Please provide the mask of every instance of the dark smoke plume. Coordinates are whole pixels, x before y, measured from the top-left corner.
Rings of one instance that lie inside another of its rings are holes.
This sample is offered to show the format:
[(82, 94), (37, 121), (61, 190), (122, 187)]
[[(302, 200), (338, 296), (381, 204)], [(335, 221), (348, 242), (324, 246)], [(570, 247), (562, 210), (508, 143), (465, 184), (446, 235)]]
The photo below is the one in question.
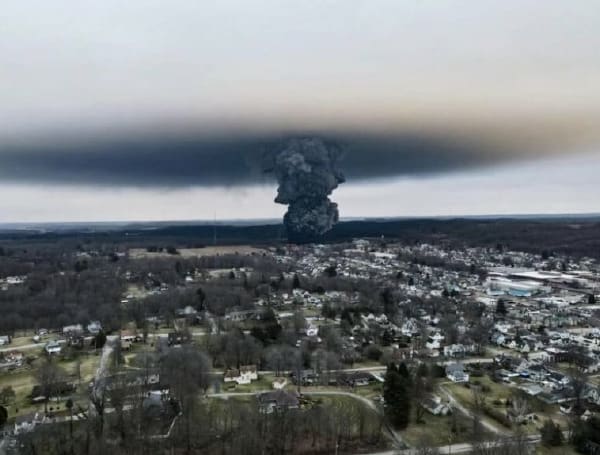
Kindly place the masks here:
[(339, 218), (338, 205), (330, 200), (329, 196), (337, 186), (345, 181), (343, 174), (338, 168), (338, 162), (341, 157), (341, 149), (335, 145), (327, 143), (319, 138), (298, 138), (287, 141), (273, 156), (272, 170), (276, 177), (279, 184), (277, 196), (275, 202), (289, 206), (284, 218), (284, 223), (290, 241), (298, 243), (313, 241), (332, 228)]

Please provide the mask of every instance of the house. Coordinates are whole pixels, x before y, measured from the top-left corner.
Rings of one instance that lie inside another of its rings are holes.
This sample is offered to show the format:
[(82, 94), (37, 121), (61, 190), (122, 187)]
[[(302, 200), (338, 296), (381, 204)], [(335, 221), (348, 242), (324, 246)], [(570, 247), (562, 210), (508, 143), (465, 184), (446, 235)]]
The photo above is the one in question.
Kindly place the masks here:
[(548, 374), (548, 373), (544, 366), (540, 364), (530, 364), (525, 367), (517, 369), (521, 376), (528, 378), (533, 381), (540, 382), (544, 381)]
[(14, 427), (14, 434), (17, 435), (30, 432), (39, 424), (43, 423), (43, 418), (40, 414), (36, 412), (16, 417)]
[(344, 384), (352, 387), (356, 387), (369, 385), (370, 382), (376, 380), (370, 372), (360, 371), (355, 372), (351, 372), (347, 373), (341, 372), (338, 375), (337, 380), (338, 384)]
[(581, 415), (581, 420), (583, 421), (587, 421), (594, 416), (594, 412), (593, 414), (589, 409), (585, 409), (587, 410)]
[(278, 390), (280, 390), (284, 388), (287, 384), (287, 379), (283, 378), (275, 378), (277, 379), (273, 380), (272, 385), (273, 389)]
[(452, 345), (444, 346), (443, 352), (445, 357), (450, 357), (454, 358), (459, 357), (463, 357), (469, 354), (472, 354), (475, 350), (475, 345), (453, 344)]
[(0, 371), (8, 371), (13, 370), (19, 367), (23, 366), (24, 356), (22, 352), (16, 351), (12, 351), (10, 352), (0, 353)]
[(491, 342), (497, 346), (502, 346), (505, 342), (506, 344), (506, 336), (501, 332), (494, 332), (494, 333), (490, 339)]
[(243, 310), (241, 311), (231, 311), (225, 315), (225, 320), (229, 321), (238, 322), (257, 318), (258, 314), (257, 310)]
[(302, 385), (306, 386), (314, 384), (318, 381), (319, 377), (317, 373), (312, 370), (304, 370), (299, 372), (299, 376), (295, 371), (290, 374), (293, 383), (297, 385), (299, 383)]
[(447, 366), (445, 371), (446, 373), (446, 377), (452, 381), (456, 383), (469, 382), (469, 375), (464, 371), (464, 367), (462, 363), (454, 363), (456, 364), (451, 364)]
[(438, 416), (445, 416), (451, 414), (451, 409), (448, 404), (443, 403), (441, 397), (434, 395), (430, 397), (425, 399), (421, 404), (423, 408), (433, 415)]
[(190, 341), (190, 334), (185, 332), (177, 331), (173, 332), (168, 333), (167, 337), (167, 341), (169, 346), (178, 346), (187, 342)]
[(564, 414), (571, 414), (573, 407), (572, 405), (562, 404), (559, 408), (560, 412)]
[(300, 404), (298, 393), (281, 390), (275, 390), (268, 392), (262, 393), (258, 395), (258, 400), (259, 408), (261, 413), (269, 414), (275, 411), (279, 411), (299, 408)]
[(61, 332), (65, 335), (78, 335), (83, 333), (83, 328), (81, 324), (73, 324), (75, 325), (64, 326)]
[(182, 309), (180, 309), (176, 310), (176, 314), (180, 317), (195, 317), (198, 313), (198, 311), (191, 306), (188, 305)]
[(256, 365), (250, 365), (246, 366), (241, 366), (240, 369), (230, 369), (225, 372), (224, 377), (224, 382), (235, 382), (240, 385), (245, 384), (250, 384), (252, 380), (257, 380), (258, 378), (257, 368)]
[(550, 372), (547, 377), (548, 381), (549, 381), (556, 384), (560, 388), (567, 386), (570, 382), (570, 378), (567, 376), (557, 372)]
[(84, 347), (85, 342), (85, 338), (81, 335), (76, 335), (74, 336), (69, 336), (68, 341), (67, 341), (69, 346), (74, 348), (81, 349)]
[(98, 321), (91, 321), (86, 327), (88, 332), (93, 335), (97, 335), (102, 329), (102, 324)]
[(61, 354), (62, 350), (62, 348), (61, 344), (57, 341), (49, 341), (44, 348), (45, 352), (49, 355), (57, 355)]
[(598, 405), (600, 405), (600, 389), (596, 387), (588, 387), (586, 391), (584, 392), (584, 396), (588, 401), (589, 402)]
[(122, 350), (127, 350), (131, 349), (132, 344), (135, 342), (141, 341), (142, 338), (138, 335), (136, 331), (126, 330), (122, 330), (120, 334), (120, 341)]
[(309, 337), (314, 337), (318, 335), (319, 331), (318, 327), (312, 324), (310, 324), (306, 329), (306, 335)]
[(544, 389), (540, 386), (536, 384), (530, 383), (525, 383), (518, 387), (529, 395), (532, 396), (536, 396), (542, 393), (543, 393)]
[(403, 336), (410, 337), (414, 335), (419, 333), (419, 328), (417, 323), (415, 319), (410, 319), (406, 321), (405, 321), (400, 329)]

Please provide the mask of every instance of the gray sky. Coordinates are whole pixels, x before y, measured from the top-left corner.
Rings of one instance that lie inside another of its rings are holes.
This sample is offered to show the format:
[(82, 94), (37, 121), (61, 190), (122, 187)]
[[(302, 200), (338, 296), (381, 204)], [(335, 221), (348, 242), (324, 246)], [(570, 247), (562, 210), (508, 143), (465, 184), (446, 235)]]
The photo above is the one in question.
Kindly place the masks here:
[[(463, 214), (597, 212), (600, 131), (600, 5), (595, 1), (479, 0), (475, 2), (440, 0), (241, 1), (141, 0), (119, 1), (7, 0), (0, 13), (0, 221), (16, 221), (213, 218), (249, 218), (281, 215), (286, 208), (273, 204), (275, 185), (254, 176), (253, 141), (304, 131), (331, 136), (348, 145), (347, 182), (332, 194), (343, 216), (459, 215)], [(215, 146), (214, 136), (227, 139), (227, 146)]]

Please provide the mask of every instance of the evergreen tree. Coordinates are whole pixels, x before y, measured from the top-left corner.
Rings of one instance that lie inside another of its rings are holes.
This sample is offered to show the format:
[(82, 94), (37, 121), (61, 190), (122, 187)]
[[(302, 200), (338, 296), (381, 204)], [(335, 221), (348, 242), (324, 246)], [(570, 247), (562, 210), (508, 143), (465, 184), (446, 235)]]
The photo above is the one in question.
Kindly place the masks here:
[(8, 419), (8, 413), (7, 409), (3, 406), (0, 406), (0, 427), (1, 427), (5, 424)]
[(204, 306), (206, 299), (206, 295), (204, 291), (201, 287), (197, 287), (196, 293), (198, 304), (197, 310), (201, 311), (204, 310)]
[(410, 395), (410, 375), (404, 363), (397, 367), (393, 364), (390, 364), (387, 370), (384, 385), (384, 404), (385, 415), (394, 427), (402, 429), (407, 427), (410, 419), (411, 402)]
[(300, 288), (300, 282), (299, 278), (297, 274), (294, 274), (293, 281), (292, 285), (293, 289), (297, 289)]
[(561, 445), (563, 441), (563, 437), (559, 425), (555, 424), (552, 420), (547, 420), (541, 429), (541, 433), (542, 443), (547, 446), (557, 446)]
[(505, 303), (506, 302), (502, 299), (498, 299), (496, 306), (496, 313), (500, 315), (506, 315), (507, 311)]
[(96, 349), (102, 349), (107, 341), (107, 337), (105, 333), (101, 330), (94, 338), (92, 342), (92, 346)]

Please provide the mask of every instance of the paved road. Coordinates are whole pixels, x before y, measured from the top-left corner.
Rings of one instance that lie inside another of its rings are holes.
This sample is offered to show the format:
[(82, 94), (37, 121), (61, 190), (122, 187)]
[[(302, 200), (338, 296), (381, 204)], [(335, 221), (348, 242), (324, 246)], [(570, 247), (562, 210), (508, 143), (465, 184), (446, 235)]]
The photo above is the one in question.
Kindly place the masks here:
[(28, 350), (38, 348), (42, 348), (46, 345), (45, 341), (44, 343), (33, 343), (16, 347), (11, 347), (13, 346), (9, 345), (6, 347), (0, 348), (0, 352), (18, 351), (23, 350)]

